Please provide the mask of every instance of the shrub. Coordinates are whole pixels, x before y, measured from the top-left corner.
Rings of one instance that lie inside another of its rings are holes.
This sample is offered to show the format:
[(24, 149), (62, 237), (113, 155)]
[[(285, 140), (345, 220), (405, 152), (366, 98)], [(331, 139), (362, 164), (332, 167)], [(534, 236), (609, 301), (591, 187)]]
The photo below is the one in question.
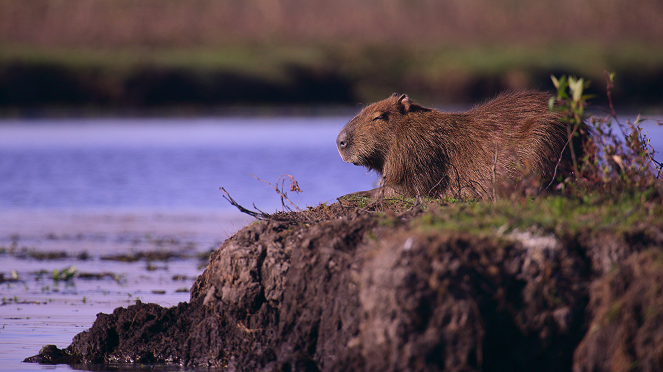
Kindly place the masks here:
[[(594, 115), (586, 116), (585, 109), (591, 96), (582, 94), (590, 83), (581, 78), (563, 76), (558, 79), (551, 75), (558, 94), (550, 100), (550, 109), (559, 110), (563, 115), (569, 134), (568, 144), (571, 148), (574, 177), (558, 178), (556, 188), (568, 195), (582, 196), (593, 193), (609, 195), (646, 189), (659, 184), (663, 165), (654, 159), (655, 151), (644, 133), (641, 125), (643, 121), (639, 116), (633, 121), (620, 122), (614, 108), (611, 95), (615, 73), (606, 73), (607, 93), (610, 110), (608, 115), (601, 117)], [(583, 135), (583, 128), (589, 129), (589, 135), (582, 138), (582, 157), (576, 158), (574, 150), (574, 137)]]

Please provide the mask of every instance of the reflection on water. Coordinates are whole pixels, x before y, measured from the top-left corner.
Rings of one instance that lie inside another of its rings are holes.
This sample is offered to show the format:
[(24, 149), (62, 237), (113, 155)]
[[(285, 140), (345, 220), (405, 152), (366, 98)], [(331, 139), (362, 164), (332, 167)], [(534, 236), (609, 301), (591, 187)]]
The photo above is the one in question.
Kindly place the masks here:
[[(0, 366), (14, 370), (41, 370), (42, 366), (19, 362), (49, 343), (65, 348), (74, 335), (90, 327), (99, 312), (111, 312), (116, 306), (126, 306), (138, 299), (170, 306), (189, 299), (188, 290), (205, 262), (198, 259), (252, 219), (235, 211), (222, 197), (219, 187), (224, 186), (237, 201), (246, 206), (254, 205), (267, 212), (280, 209), (280, 199), (269, 186), (253, 178), (251, 173), (273, 184), (283, 174), (293, 175), (304, 193), (289, 196), (302, 207), (333, 200), (340, 195), (373, 187), (375, 176), (358, 167), (342, 162), (335, 148), (335, 137), (348, 118), (268, 118), (264, 119), (72, 120), (0, 121), (0, 275), (0, 295), (3, 299), (0, 308)], [(646, 129), (655, 149), (663, 150), (663, 127), (648, 125)], [(151, 252), (165, 260), (141, 258), (140, 254)], [(133, 257), (126, 262), (106, 259), (118, 255)], [(60, 274), (67, 269), (78, 273), (69, 279)], [(48, 369), (71, 369), (67, 366), (52, 366)]]

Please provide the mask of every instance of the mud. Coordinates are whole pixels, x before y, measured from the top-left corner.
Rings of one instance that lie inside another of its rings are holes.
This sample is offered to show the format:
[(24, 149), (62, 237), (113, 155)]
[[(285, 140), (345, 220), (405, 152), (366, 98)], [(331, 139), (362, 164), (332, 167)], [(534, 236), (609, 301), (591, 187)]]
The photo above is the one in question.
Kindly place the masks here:
[(324, 205), (299, 213), (280, 213), (275, 220), (256, 222), (240, 230), (211, 255), (208, 266), (191, 289), (190, 302), (169, 308), (139, 302), (126, 308), (118, 308), (111, 314), (99, 314), (92, 328), (77, 335), (67, 349), (50, 346), (25, 361), (74, 364), (107, 363), (178, 364), (189, 368), (210, 366), (228, 370), (334, 371), (338, 370), (429, 371), (546, 371), (661, 370), (663, 347), (663, 285), (663, 227), (658, 222), (633, 224), (626, 229), (578, 229), (546, 234), (537, 230), (485, 233), (425, 228), (416, 224), (431, 214), (445, 213), (442, 207), (424, 212), (420, 207), (396, 208), (347, 202)]

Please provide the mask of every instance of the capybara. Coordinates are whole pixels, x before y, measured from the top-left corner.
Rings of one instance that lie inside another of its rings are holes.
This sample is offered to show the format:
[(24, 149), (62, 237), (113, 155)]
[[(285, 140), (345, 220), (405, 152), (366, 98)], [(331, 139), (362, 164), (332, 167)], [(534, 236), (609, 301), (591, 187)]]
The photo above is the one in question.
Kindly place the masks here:
[(549, 110), (550, 94), (530, 90), (502, 93), (495, 98), (464, 113), (446, 113), (417, 104), (406, 95), (395, 94), (384, 100), (368, 105), (343, 128), (337, 138), (337, 147), (344, 162), (364, 166), (382, 175), (381, 186), (375, 189), (350, 195), (392, 197), (401, 195), (409, 197), (425, 196), (434, 197), (446, 196), (478, 198), (489, 198), (506, 192), (525, 180), (544, 185), (563, 170), (570, 170), (569, 135), (559, 113)]

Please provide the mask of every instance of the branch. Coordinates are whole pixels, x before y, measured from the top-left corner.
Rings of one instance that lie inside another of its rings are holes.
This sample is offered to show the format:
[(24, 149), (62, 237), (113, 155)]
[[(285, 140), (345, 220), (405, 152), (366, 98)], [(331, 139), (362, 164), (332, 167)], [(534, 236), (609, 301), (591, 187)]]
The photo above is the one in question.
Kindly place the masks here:
[(497, 202), (496, 188), (497, 186), (496, 171), (498, 156), (498, 145), (496, 142), (496, 145), (494, 161), (492, 169), (492, 176), (493, 188), (492, 193), (493, 199), (493, 203), (496, 204)]
[[(574, 126), (574, 129), (569, 136), (565, 144), (562, 149), (559, 157), (554, 169), (554, 172), (552, 178), (549, 183), (546, 187), (545, 190), (549, 189), (555, 180), (557, 174), (558, 168), (563, 157), (564, 152), (571, 141), (575, 133), (578, 128), (578, 126)], [(575, 175), (576, 177), (580, 177), (580, 176), (577, 172)]]
[(276, 187), (269, 182), (263, 180), (252, 174), (251, 175), (258, 180), (268, 184), (281, 196), (281, 200), (283, 208), (289, 211), (293, 210), (285, 204), (284, 200), (286, 200), (299, 212), (303, 212), (300, 208), (288, 198), (286, 193), (281, 190), (278, 186), (279, 182), (281, 183), (281, 187), (282, 189), (286, 180), (290, 180), (291, 184), (290, 191), (301, 192), (297, 182), (292, 175), (281, 175), (277, 181), (277, 185)]
[(247, 214), (259, 220), (265, 220), (273, 218), (270, 214), (263, 212), (258, 209), (258, 212), (250, 210), (242, 206), (234, 200), (226, 190), (222, 187), (218, 188), (226, 195), (222, 196), (232, 205), (236, 207), (240, 212)]

